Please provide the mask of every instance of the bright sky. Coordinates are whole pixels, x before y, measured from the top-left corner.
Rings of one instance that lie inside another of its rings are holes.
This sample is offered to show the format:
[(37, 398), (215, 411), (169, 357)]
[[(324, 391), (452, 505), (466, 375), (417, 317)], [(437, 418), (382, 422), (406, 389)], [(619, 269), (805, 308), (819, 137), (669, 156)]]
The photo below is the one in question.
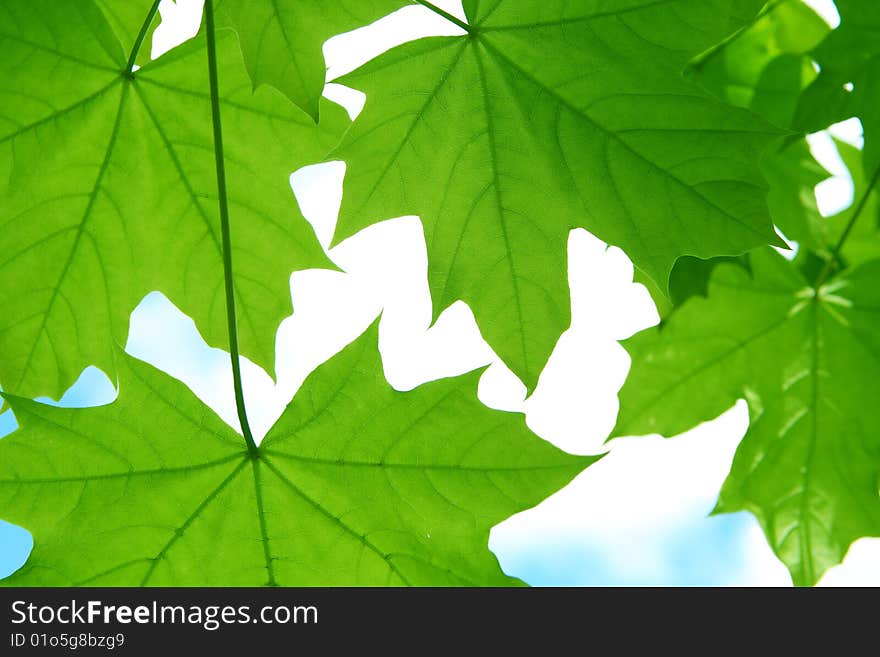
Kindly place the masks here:
[[(617, 341), (657, 322), (656, 311), (645, 289), (632, 283), (632, 265), (619, 249), (608, 247), (582, 230), (572, 231), (569, 245), (573, 326), (561, 338), (533, 396), (524, 402), (525, 389), (482, 339), (467, 305), (456, 302), (431, 329), (426, 253), (421, 224), (416, 217), (391, 218), (364, 231), (327, 252), (343, 272), (311, 270), (294, 274), (290, 282), (296, 314), (284, 321), (277, 335), (277, 384), (252, 362), (243, 364), (247, 404), (255, 430), (261, 437), (278, 417), (308, 373), (357, 336), (382, 312), (380, 345), (389, 382), (404, 391), (432, 379), (460, 374), (491, 362), (480, 383), (480, 400), (495, 408), (524, 412), (532, 431), (568, 451), (587, 454), (609, 451), (609, 455), (547, 501), (496, 526), (489, 542), (505, 571), (534, 585), (790, 585), (790, 577), (771, 552), (755, 520), (748, 513), (708, 517), (749, 419), (743, 402), (719, 418), (675, 439), (624, 438), (602, 445), (615, 421), (618, 391), (625, 378), (630, 360)], [(228, 354), (206, 346), (193, 322), (159, 293), (151, 293), (133, 313), (128, 351), (185, 382), (230, 425), (237, 427)], [(460, 33), (456, 27), (422, 7), (409, 7), (369, 27), (330, 40), (324, 47), (331, 80), (393, 45), (418, 36)], [(291, 176), (292, 189), (325, 248), (330, 241), (342, 192), (345, 164), (331, 163), (302, 169)], [(815, 154), (836, 177), (817, 188), (821, 209), (828, 214), (852, 203), (852, 185), (827, 133), (810, 137)], [(880, 584), (880, 539), (863, 539), (855, 544), (843, 565), (826, 574), (822, 584)], [(194, 34), (201, 14), (201, 0), (163, 1), (153, 57)], [(110, 402), (116, 393), (104, 375), (90, 367), (62, 402), (73, 406)], [(20, 566), (31, 547), (29, 533), (0, 521), (0, 577)], [(364, 103), (364, 95), (330, 83), (325, 94), (356, 114)], [(862, 127), (851, 121), (834, 128), (834, 134), (856, 144)], [(810, 0), (832, 25), (839, 20), (831, 0)], [(10, 412), (0, 417), (0, 436), (15, 427)], [(462, 17), (460, 0), (435, 3)]]

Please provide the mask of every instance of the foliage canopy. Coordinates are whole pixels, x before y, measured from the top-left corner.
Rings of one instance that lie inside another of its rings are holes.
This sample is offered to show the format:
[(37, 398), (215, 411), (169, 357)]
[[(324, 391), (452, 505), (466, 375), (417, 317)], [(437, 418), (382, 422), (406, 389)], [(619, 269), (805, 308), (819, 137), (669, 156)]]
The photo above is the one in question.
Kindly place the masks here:
[[(614, 435), (681, 433), (746, 398), (751, 421), (719, 500), (718, 511), (751, 510), (798, 585), (812, 585), (859, 537), (880, 535), (880, 331), (880, 200), (880, 12), (868, 0), (836, 0), (842, 23), (833, 31), (800, 0), (465, 0), (460, 18), (426, 1), (416, 2), (459, 27), (460, 36), (420, 39), (392, 49), (338, 81), (367, 93), (366, 109), (351, 123), (343, 109), (320, 98), (326, 74), (320, 50), (325, 40), (412, 3), (400, 1), (207, 0), (200, 35), (151, 62), (147, 54), (160, 0), (7, 0), (0, 9), (0, 384), (22, 428), (0, 443), (0, 514), (34, 532), (36, 550), (9, 584), (415, 584), (514, 584), (486, 547), (490, 526), (555, 492), (595, 459), (566, 455), (529, 433), (521, 418), (487, 409), (475, 399), (478, 372), (399, 394), (384, 382), (373, 328), (311, 376), (261, 446), (251, 436), (238, 368), (241, 354), (273, 371), (275, 328), (290, 310), (289, 275), (293, 270), (333, 266), (293, 202), (288, 175), (306, 164), (339, 159), (348, 165), (336, 241), (384, 219), (416, 213), (425, 227), (434, 315), (458, 299), (469, 303), (489, 344), (532, 391), (561, 332), (570, 323), (565, 251), (569, 231), (580, 226), (628, 253), (657, 302), (663, 323), (624, 343), (633, 360)], [(230, 348), (242, 437), (218, 420), (182, 386), (122, 353), (131, 309), (151, 290), (160, 290), (195, 319), (211, 344)], [(828, 174), (814, 159), (804, 135), (853, 116), (864, 125), (864, 149), (837, 144), (856, 186), (853, 207), (825, 219), (813, 191)], [(98, 409), (59, 410), (31, 401), (42, 394), (58, 398), (88, 364), (117, 377), (119, 400)]]

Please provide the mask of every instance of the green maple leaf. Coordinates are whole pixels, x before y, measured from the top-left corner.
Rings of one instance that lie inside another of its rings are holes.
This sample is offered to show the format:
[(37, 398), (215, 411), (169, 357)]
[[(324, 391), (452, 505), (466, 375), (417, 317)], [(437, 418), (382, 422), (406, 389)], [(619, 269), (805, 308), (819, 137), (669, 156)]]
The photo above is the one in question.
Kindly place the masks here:
[(664, 288), (674, 261), (684, 253), (704, 257), (736, 253), (777, 241), (765, 206), (765, 187), (756, 162), (763, 147), (779, 132), (753, 115), (718, 102), (681, 74), (690, 59), (750, 19), (762, 2), (750, 0), (630, 0), (620, 3), (550, 1), (544, 3), (465, 1), (467, 36), (425, 39), (399, 47), (339, 80), (367, 93), (367, 106), (332, 156), (348, 163), (337, 241), (378, 220), (415, 213), (423, 220), (429, 255), (429, 280), (436, 314), (458, 298), (470, 304), (489, 343), (531, 390), (558, 337), (570, 322), (565, 260), (568, 231), (581, 225), (605, 241), (622, 247), (639, 267)]
[[(56, 399), (88, 363), (112, 373), (115, 343), (124, 344), (131, 310), (149, 291), (160, 289), (204, 327), (209, 343), (226, 345), (222, 254), (204, 34), (129, 75), (132, 58), (91, 0), (11, 0), (0, 5), (0, 95), (4, 99), (0, 126), (0, 300), (0, 385), (27, 398), (46, 394)], [(218, 34), (222, 109), (234, 249), (235, 288), (243, 353), (269, 370), (274, 368), (274, 330), (290, 311), (289, 274), (296, 268), (331, 266), (310, 228), (297, 211), (287, 178), (296, 168), (322, 158), (348, 123), (343, 109), (328, 105), (321, 128), (270, 88), (253, 93), (231, 31)]]
[(855, 116), (860, 117), (865, 133), (865, 170), (872, 172), (880, 170), (880, 15), (874, 2), (863, 0), (835, 0), (842, 22), (812, 53), (820, 68), (820, 73), (800, 99), (795, 124), (799, 129), (810, 132), (824, 129), (833, 123)]
[(475, 399), (480, 372), (427, 384), (409, 393), (396, 392), (384, 381), (375, 327), (311, 375), (252, 459), (243, 440), (179, 383), (128, 356), (120, 364), (120, 394), (115, 404), (93, 409), (59, 409), (8, 396), (22, 428), (0, 442), (0, 505), (4, 518), (32, 531), (35, 547), (26, 565), (5, 582), (10, 585), (503, 585), (517, 582), (504, 575), (487, 546), (490, 528), (508, 516), (532, 506), (567, 482), (595, 458), (570, 456), (531, 435), (521, 416), (489, 410)]
[(818, 294), (793, 264), (767, 248), (750, 256), (751, 274), (739, 266), (721, 265), (714, 271), (707, 298), (693, 298), (671, 316), (662, 328), (642, 333), (623, 343), (633, 360), (632, 370), (620, 394), (620, 416), (613, 435), (659, 433), (670, 437), (717, 416), (742, 397), (749, 403), (750, 425), (721, 494), (717, 510), (724, 513), (746, 509), (757, 515), (774, 550), (790, 569), (795, 584), (812, 585), (830, 567), (840, 562), (851, 542), (860, 537), (880, 535), (880, 412), (875, 401), (880, 397), (880, 287), (880, 261), (875, 260), (820, 287)]
[(219, 6), (239, 35), (244, 58), (254, 85), (267, 84), (273, 86), (317, 120), (319, 112), (319, 103), (324, 86), (326, 69), (323, 62), (322, 46), (329, 37), (366, 25), (399, 8), (411, 4), (410, 0), (338, 0), (334, 2), (323, 0), (297, 0), (293, 2), (279, 2), (275, 0), (224, 0)]

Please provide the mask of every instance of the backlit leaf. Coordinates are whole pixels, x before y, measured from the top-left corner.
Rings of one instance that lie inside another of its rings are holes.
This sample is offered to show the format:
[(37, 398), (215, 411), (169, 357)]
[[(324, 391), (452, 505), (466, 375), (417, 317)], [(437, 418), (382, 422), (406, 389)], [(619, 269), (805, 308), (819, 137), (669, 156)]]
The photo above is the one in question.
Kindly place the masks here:
[(395, 391), (385, 382), (377, 349), (376, 326), (311, 375), (261, 446), (259, 458), (250, 457), (243, 439), (215, 416), (181, 384), (127, 356), (120, 364), (120, 394), (115, 404), (93, 409), (59, 409), (18, 398), (8, 398), (23, 428), (0, 442), (0, 507), (3, 517), (32, 531), (35, 547), (25, 566), (3, 583), (10, 585), (199, 586), (323, 585), (506, 585), (518, 583), (503, 573), (487, 546), (490, 528), (510, 515), (530, 507), (566, 483), (595, 458), (569, 456), (530, 434), (521, 416), (489, 410), (476, 400), (477, 372), (459, 378), (432, 382), (406, 394)]
[[(131, 75), (124, 72), (128, 54), (91, 0), (11, 0), (0, 5), (0, 97), (4, 98), (0, 127), (0, 374), (3, 389), (28, 397), (60, 395), (89, 363), (112, 373), (115, 345), (125, 344), (129, 314), (145, 294), (157, 288), (197, 320), (212, 345), (227, 345), (222, 259), (204, 37), (195, 38)], [(328, 105), (321, 128), (270, 88), (253, 94), (232, 33), (219, 35), (220, 80), (234, 251), (235, 281), (243, 353), (270, 370), (274, 369), (274, 331), (290, 310), (289, 275), (295, 269), (330, 265), (310, 228), (297, 211), (287, 178), (294, 169), (321, 158), (348, 123), (343, 109)]]
[(488, 342), (531, 390), (569, 316), (565, 253), (568, 231), (581, 225), (606, 242), (622, 247), (640, 269), (664, 288), (675, 259), (687, 254), (705, 258), (737, 254), (769, 242), (778, 243), (765, 205), (766, 188), (758, 167), (758, 155), (778, 131), (751, 113), (722, 104), (682, 74), (689, 60), (749, 21), (763, 3), (750, 0), (628, 0), (616, 2), (464, 2), (471, 32), (460, 37), (425, 39), (396, 48), (339, 81), (367, 93), (367, 106), (332, 157), (348, 163), (337, 241), (376, 221), (407, 214), (419, 214), (425, 227), (429, 259), (429, 278), (436, 314), (459, 298), (469, 303)]
[(661, 327), (638, 335), (624, 343), (633, 360), (632, 370), (620, 395), (620, 416), (613, 435), (661, 434), (670, 437), (718, 416), (741, 397), (749, 403), (750, 425), (721, 494), (718, 510), (726, 513), (746, 509), (757, 515), (774, 550), (790, 569), (795, 584), (812, 586), (828, 568), (840, 562), (852, 541), (862, 536), (880, 536), (880, 410), (875, 402), (880, 396), (880, 286), (880, 261), (875, 260), (824, 285), (816, 294), (794, 265), (769, 249), (751, 254), (751, 274), (738, 266), (722, 265), (714, 271), (707, 298), (693, 297)]

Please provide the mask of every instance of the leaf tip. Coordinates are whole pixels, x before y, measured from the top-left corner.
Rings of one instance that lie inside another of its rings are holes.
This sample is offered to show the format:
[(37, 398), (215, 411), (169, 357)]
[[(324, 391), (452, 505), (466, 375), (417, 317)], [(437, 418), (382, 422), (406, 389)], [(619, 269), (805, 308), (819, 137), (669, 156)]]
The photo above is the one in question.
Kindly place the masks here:
[(783, 249), (787, 251), (791, 251), (792, 249), (791, 245), (779, 234), (778, 230), (774, 226), (773, 231), (773, 236), (769, 244), (769, 245), (774, 247)]

